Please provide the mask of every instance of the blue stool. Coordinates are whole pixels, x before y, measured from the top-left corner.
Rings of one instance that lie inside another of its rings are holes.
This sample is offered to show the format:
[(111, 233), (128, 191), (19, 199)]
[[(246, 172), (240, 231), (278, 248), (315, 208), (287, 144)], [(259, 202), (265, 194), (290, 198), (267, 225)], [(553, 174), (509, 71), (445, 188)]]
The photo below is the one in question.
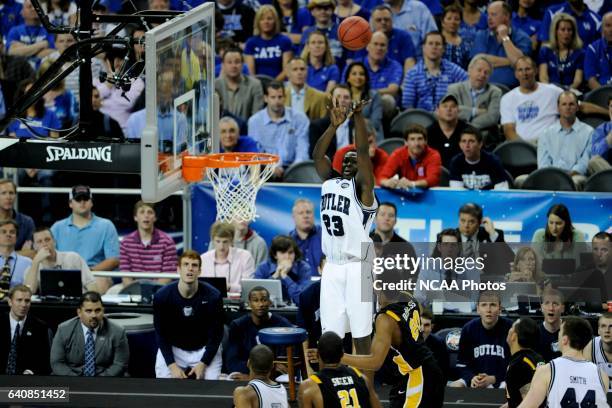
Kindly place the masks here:
[[(305, 361), (303, 350), (301, 345), (308, 337), (306, 330), (294, 327), (276, 327), (272, 328), (266, 328), (259, 330), (258, 335), (260, 342), (265, 345), (286, 347), (287, 360), (278, 360), (275, 362), (286, 363), (288, 368), (289, 386), (289, 401), (296, 401), (295, 367), (299, 367), (303, 379), (307, 377)], [(295, 357), (299, 360), (294, 363), (293, 348), (294, 345), (299, 345), (298, 349), (298, 355)]]

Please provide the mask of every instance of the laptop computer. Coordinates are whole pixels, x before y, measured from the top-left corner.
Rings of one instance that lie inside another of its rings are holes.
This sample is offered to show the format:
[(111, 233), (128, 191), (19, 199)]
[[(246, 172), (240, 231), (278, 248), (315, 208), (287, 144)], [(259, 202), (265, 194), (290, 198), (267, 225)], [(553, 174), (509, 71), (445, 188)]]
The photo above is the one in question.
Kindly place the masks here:
[(537, 296), (537, 288), (535, 282), (507, 282), (506, 285), (506, 289), (500, 293), (502, 298), (502, 306), (506, 308), (517, 306), (519, 301), (519, 297)]
[(81, 270), (53, 269), (42, 269), (40, 272), (40, 295), (46, 297), (55, 297), (78, 298), (82, 295), (83, 291), (82, 287)]
[(563, 293), (566, 302), (570, 302), (586, 306), (587, 310), (591, 310), (601, 312), (601, 305), (603, 301), (601, 288), (565, 287), (559, 287), (558, 290)]
[(280, 280), (274, 279), (242, 279), (241, 282), (242, 289), (241, 296), (241, 302), (248, 303), (248, 295), (252, 288), (257, 286), (261, 286), (267, 289), (270, 295), (270, 299), (275, 306), (283, 306), (286, 304), (283, 300), (282, 288), (282, 284)]
[(228, 297), (227, 284), (227, 279), (224, 277), (199, 277), (198, 279), (199, 281), (207, 283), (217, 289), (221, 294), (223, 299)]

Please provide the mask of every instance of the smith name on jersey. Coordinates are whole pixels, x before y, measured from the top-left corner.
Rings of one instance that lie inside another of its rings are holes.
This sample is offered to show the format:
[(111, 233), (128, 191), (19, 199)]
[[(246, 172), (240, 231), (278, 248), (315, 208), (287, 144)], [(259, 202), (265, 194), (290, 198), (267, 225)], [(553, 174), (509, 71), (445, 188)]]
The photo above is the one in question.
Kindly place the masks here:
[(362, 254), (361, 243), (372, 243), (369, 234), (379, 202), (375, 196), (373, 205), (368, 207), (361, 203), (357, 191), (357, 187), (354, 178), (349, 180), (337, 177), (325, 181), (322, 186), (320, 207), (322, 230), (322, 249), (327, 258), (327, 261), (336, 264), (344, 264), (350, 262), (359, 262), (367, 258), (366, 254)]

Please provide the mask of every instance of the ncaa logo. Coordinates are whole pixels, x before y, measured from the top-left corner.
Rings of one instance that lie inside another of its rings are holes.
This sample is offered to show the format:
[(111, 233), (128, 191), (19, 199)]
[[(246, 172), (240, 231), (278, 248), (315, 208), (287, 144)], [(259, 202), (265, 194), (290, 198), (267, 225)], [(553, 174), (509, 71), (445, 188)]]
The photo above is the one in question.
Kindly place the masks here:
[(345, 181), (341, 183), (341, 188), (345, 189), (349, 187), (351, 185), (346, 181)]

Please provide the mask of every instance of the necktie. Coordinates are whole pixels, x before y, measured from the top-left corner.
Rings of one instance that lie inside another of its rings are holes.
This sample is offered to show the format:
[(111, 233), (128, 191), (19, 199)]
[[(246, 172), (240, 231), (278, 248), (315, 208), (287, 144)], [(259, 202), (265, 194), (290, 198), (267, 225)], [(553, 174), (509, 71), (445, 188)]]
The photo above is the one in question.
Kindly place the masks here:
[(8, 256), (5, 261), (0, 274), (0, 301), (5, 299), (7, 295), (8, 291), (10, 287), (11, 273), (11, 268), (9, 263), (12, 258), (11, 256)]
[(465, 245), (464, 254), (465, 258), (475, 258), (476, 253), (475, 252), (474, 242), (472, 237), (469, 237)]
[(20, 332), (20, 325), (21, 324), (17, 323), (12, 341), (11, 342), (7, 363), (7, 367), (6, 372), (7, 374), (12, 375), (16, 374), (17, 362), (17, 348)]
[(87, 337), (85, 345), (85, 361), (83, 373), (84, 376), (95, 376), (95, 343), (93, 335), (94, 334), (93, 330), (88, 330)]

